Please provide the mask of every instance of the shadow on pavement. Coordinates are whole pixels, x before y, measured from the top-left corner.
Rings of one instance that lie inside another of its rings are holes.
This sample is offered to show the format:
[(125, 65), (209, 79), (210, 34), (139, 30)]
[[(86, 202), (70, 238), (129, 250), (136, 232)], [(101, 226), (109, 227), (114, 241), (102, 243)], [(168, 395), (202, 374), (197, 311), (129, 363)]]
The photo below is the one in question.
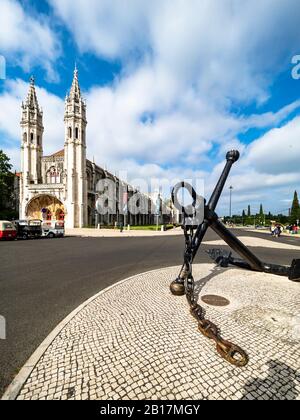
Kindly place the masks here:
[(271, 360), (267, 364), (269, 368), (267, 377), (263, 379), (261, 378), (253, 378), (247, 382), (244, 388), (244, 396), (240, 399), (245, 400), (261, 400), (265, 399), (274, 400), (295, 400), (298, 396), (298, 392), (295, 383), (296, 381), (300, 382), (300, 373), (290, 367), (282, 362)]
[[(225, 270), (224, 268), (215, 265), (211, 271), (210, 274), (203, 278), (195, 281), (195, 296), (198, 301), (200, 294), (202, 290), (209, 281), (216, 276)], [(231, 268), (233, 267), (229, 267), (225, 269), (227, 270), (233, 269)]]

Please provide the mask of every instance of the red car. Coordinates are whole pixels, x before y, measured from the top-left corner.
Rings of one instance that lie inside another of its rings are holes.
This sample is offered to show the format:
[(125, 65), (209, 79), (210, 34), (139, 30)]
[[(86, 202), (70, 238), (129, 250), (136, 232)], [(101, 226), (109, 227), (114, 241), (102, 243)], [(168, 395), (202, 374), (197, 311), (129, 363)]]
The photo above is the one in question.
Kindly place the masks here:
[(0, 221), (0, 240), (12, 240), (16, 239), (17, 235), (17, 231), (12, 222), (6, 221)]

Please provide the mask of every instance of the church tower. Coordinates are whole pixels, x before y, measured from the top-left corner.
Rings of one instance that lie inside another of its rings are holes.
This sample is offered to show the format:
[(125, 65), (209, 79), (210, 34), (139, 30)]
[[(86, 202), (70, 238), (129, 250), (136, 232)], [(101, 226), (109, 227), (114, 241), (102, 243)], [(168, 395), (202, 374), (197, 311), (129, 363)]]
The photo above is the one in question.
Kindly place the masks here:
[(35, 87), (34, 78), (31, 76), (29, 90), (26, 101), (22, 103), (22, 114), (21, 123), (20, 123), (22, 132), (21, 151), (21, 170), (22, 172), (20, 190), (20, 199), (23, 204), (21, 207), (21, 217), (25, 216), (23, 212), (28, 193), (28, 187), (32, 184), (39, 184), (42, 178), (41, 171), (41, 163), (43, 152), (43, 134), (44, 130), (43, 123), (43, 114), (38, 102)]
[(21, 121), (22, 137), (22, 164), (21, 162), (23, 177), (27, 180), (28, 184), (38, 184), (41, 180), (41, 160), (43, 152), (42, 143), (42, 139), (44, 130), (43, 123), (43, 113), (39, 106), (35, 89), (34, 78), (31, 76), (30, 83), (30, 87), (26, 101), (22, 103), (22, 117)]
[(78, 72), (75, 66), (74, 76), (70, 93), (66, 98), (65, 103), (65, 117), (64, 115), (65, 129), (64, 160), (64, 168), (66, 176), (66, 201), (65, 203), (67, 212), (66, 223), (66, 227), (82, 227), (87, 224), (87, 190), (86, 167), (86, 105), (82, 98), (78, 80)]

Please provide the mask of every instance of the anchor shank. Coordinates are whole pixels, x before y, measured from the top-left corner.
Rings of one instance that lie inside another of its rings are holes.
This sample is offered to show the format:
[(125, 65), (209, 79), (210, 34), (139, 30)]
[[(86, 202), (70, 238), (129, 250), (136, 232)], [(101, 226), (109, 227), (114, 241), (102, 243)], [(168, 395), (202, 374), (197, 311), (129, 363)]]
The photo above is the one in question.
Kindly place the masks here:
[(212, 194), (205, 210), (205, 218), (202, 224), (199, 225), (195, 233), (192, 243), (192, 250), (193, 260), (196, 255), (198, 250), (210, 224), (210, 215), (213, 214), (217, 205), (233, 164), (239, 159), (239, 152), (236, 150), (232, 150), (227, 153), (226, 158), (226, 163), (222, 173)]
[(209, 209), (213, 211), (215, 210), (221, 195), (230, 172), (232, 166), (234, 162), (233, 160), (227, 160), (226, 164), (215, 188), (208, 203), (208, 205)]

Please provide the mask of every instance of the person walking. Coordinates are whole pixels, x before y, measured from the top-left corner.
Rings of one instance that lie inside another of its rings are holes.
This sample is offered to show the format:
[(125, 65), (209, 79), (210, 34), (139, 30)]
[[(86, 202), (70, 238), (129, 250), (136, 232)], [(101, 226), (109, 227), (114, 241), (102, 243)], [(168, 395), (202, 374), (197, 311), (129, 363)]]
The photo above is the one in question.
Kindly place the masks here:
[(281, 225), (278, 224), (277, 227), (277, 237), (281, 237), (280, 236), (282, 232), (281, 228), (282, 230)]
[(277, 225), (274, 223), (273, 222), (270, 228), (272, 238), (273, 237), (277, 237), (278, 229), (277, 230)]

